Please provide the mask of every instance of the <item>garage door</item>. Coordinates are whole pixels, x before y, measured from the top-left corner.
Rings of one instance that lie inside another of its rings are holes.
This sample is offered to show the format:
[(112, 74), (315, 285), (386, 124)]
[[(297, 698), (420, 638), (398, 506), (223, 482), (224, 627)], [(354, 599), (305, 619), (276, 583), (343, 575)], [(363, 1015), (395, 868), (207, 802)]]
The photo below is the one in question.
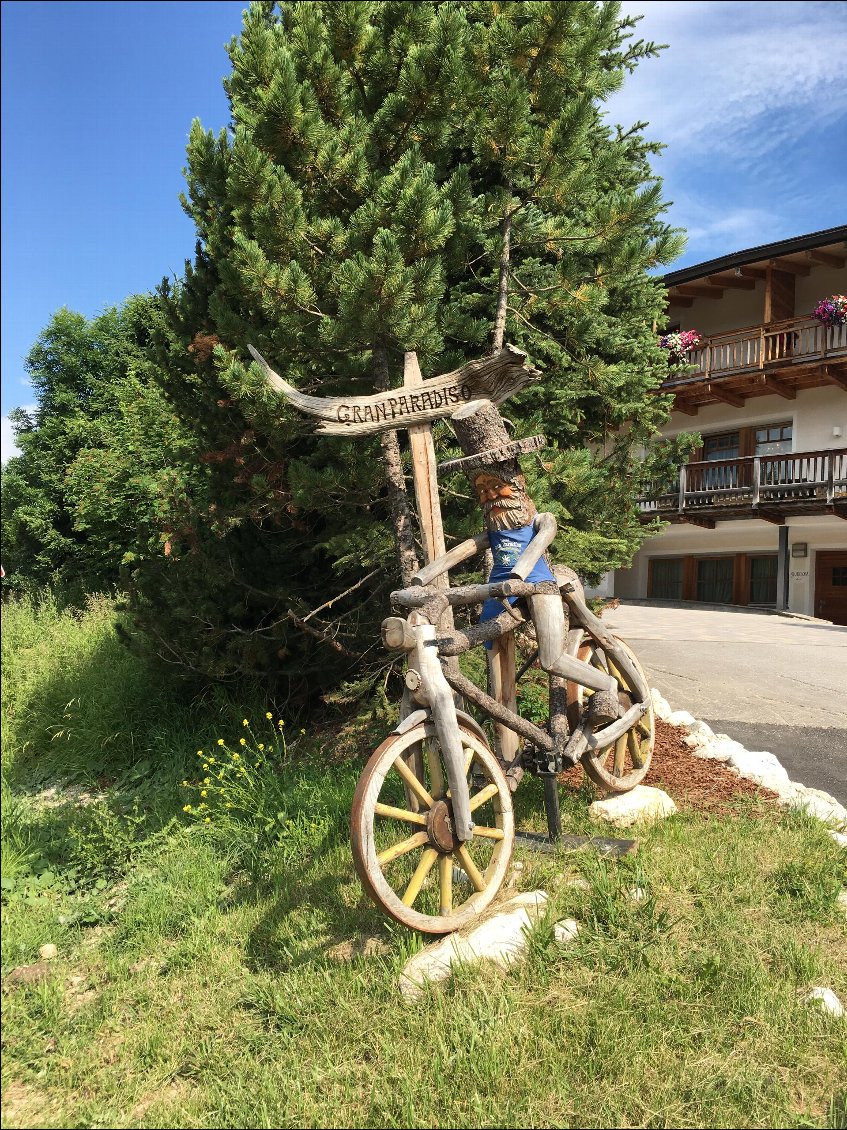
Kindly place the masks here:
[(815, 615), (841, 625), (847, 625), (847, 551), (826, 551), (817, 553), (815, 576)]

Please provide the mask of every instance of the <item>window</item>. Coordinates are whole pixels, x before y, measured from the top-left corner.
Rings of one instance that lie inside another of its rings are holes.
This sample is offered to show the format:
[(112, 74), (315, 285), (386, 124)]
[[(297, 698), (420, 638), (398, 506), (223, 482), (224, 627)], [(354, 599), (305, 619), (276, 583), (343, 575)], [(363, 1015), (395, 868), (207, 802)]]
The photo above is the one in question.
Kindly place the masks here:
[(847, 567), (841, 566), (837, 566), (832, 568), (832, 586), (847, 586)]
[(740, 453), (739, 440), (739, 431), (715, 435), (705, 436), (703, 446), (703, 460), (731, 459), (738, 458)]
[(791, 452), (792, 444), (792, 423), (788, 422), (757, 428), (755, 432), (755, 455), (763, 455), (787, 454)]
[(682, 559), (668, 559), (652, 558), (650, 564), (650, 596), (657, 599), (673, 599), (678, 600), (682, 598), (683, 563)]
[(749, 603), (753, 605), (775, 605), (777, 588), (777, 557), (773, 555), (750, 557), (749, 562), (750, 576), (749, 574), (750, 590)]
[(715, 603), (731, 603), (733, 594), (734, 557), (729, 557), (723, 558), (706, 558), (697, 560), (696, 599), (700, 601)]

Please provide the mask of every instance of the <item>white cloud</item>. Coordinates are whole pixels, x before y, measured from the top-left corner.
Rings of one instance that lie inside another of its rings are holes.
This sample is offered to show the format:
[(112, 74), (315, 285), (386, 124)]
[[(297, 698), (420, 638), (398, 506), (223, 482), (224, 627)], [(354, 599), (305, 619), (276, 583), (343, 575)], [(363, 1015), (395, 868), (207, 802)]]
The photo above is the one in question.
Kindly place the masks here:
[[(624, 14), (644, 14), (635, 36), (669, 45), (658, 59), (645, 61), (609, 104), (610, 116), (624, 125), (641, 118), (650, 121), (649, 136), (668, 144), (668, 161), (730, 156), (748, 165), (784, 146), (785, 165), (790, 165), (791, 145), (811, 131), (832, 129), (847, 119), (847, 3), (839, 2), (649, 2), (640, 3), (624, 2)], [(844, 144), (843, 125), (837, 132)]]

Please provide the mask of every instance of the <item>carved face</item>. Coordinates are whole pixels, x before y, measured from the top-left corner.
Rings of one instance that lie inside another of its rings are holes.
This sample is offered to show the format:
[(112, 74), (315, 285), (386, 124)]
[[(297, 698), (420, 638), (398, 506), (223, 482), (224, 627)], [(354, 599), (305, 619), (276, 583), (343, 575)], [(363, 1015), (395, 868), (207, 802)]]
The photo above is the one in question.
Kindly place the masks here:
[(525, 480), (520, 473), (502, 477), (493, 472), (481, 471), (474, 476), (473, 483), (479, 503), (483, 511), (486, 528), (490, 530), (516, 529), (530, 524), (535, 513), (535, 507), (526, 492)]

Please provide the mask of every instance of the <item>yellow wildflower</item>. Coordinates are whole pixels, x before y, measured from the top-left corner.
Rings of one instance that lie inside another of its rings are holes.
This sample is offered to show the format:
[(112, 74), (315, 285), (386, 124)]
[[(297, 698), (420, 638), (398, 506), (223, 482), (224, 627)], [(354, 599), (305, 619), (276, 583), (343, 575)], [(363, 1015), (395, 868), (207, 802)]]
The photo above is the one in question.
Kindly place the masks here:
[(236, 761), (240, 760), (240, 755), (236, 752), (235, 751), (232, 755), (232, 760)]
[(246, 739), (242, 738), (243, 739), (240, 739), (239, 743), (242, 747), (246, 746)]
[(217, 744), (222, 747), (225, 743), (223, 738), (219, 738), (218, 740), (217, 738)]
[(188, 805), (183, 806), (183, 811), (187, 813), (189, 813), (192, 811), (192, 807), (189, 803)]
[(272, 713), (267, 711), (265, 716), (267, 720), (272, 720)]
[(259, 743), (258, 746), (258, 750), (262, 752), (265, 748), (265, 747), (264, 743)]
[(250, 724), (247, 718), (243, 719), (242, 724), (245, 728), (246, 727)]
[(211, 823), (211, 818), (207, 816), (204, 820), (204, 823)]
[(200, 791), (200, 796), (202, 797), (206, 797), (207, 795), (207, 791), (208, 790), (204, 789)]
[(208, 771), (209, 767), (209, 764), (208, 763), (204, 763), (203, 765), (203, 769), (204, 771)]

